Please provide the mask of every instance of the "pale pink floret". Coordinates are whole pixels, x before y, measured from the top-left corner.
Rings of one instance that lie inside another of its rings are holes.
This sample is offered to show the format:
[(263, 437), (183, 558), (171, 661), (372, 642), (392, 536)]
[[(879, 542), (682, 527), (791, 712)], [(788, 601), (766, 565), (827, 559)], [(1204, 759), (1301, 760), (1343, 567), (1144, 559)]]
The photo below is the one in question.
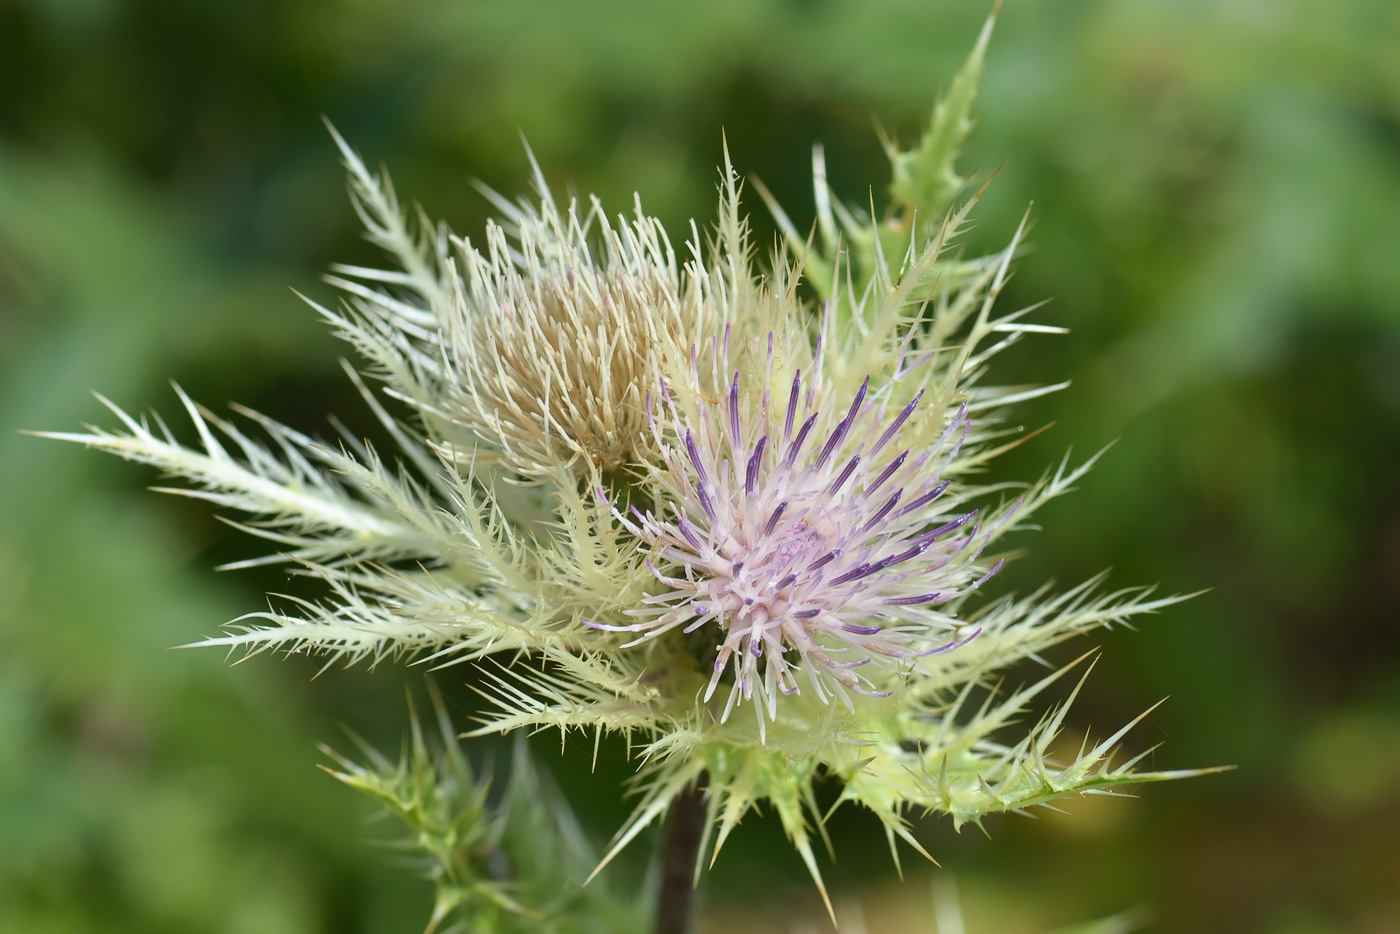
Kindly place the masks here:
[(746, 406), (737, 371), (722, 402), (701, 404), (698, 424), (687, 425), (663, 384), (661, 391), (674, 426), (673, 443), (663, 445), (671, 517), (655, 516), (631, 506), (628, 516), (613, 510), (625, 526), (652, 548), (648, 564), (665, 589), (632, 613), (647, 620), (624, 626), (593, 624), (595, 628), (643, 633), (631, 646), (681, 626), (686, 633), (712, 624), (722, 636), (704, 699), (712, 697), (727, 669), (735, 678), (723, 717), (757, 691), (770, 719), (776, 716), (777, 695), (799, 692), (799, 671), (823, 704), (833, 696), (852, 706), (848, 692), (885, 697), (898, 687), (900, 660), (950, 651), (973, 639), (942, 606), (979, 586), (1002, 565), (985, 568), (975, 561), (988, 539), (976, 522), (977, 510), (962, 512), (941, 497), (951, 483), (943, 477), (967, 436), (967, 406), (959, 407), (933, 444), (915, 451), (899, 443), (919, 415), (923, 391), (897, 410), (872, 394), (868, 377), (833, 426), (833, 400), (819, 400), (818, 383), (797, 372), (776, 408), (766, 386), (759, 404)]

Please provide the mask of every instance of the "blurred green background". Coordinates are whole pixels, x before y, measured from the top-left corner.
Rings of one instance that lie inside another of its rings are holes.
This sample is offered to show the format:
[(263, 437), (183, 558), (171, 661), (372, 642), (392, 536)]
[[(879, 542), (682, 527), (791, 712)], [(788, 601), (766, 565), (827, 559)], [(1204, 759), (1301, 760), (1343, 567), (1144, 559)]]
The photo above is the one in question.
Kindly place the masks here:
[[(762, 178), (801, 226), (811, 221), (810, 145), (823, 141), (835, 189), (862, 204), (888, 177), (871, 118), (908, 139), (972, 43), (988, 4), (890, 0), (715, 0), (711, 3), (88, 0), (0, 0), (0, 911), (3, 932), (418, 932), (430, 912), (430, 890), (370, 843), (390, 829), (363, 822), (371, 807), (318, 771), (317, 742), (346, 747), (341, 722), (392, 748), (404, 729), (404, 686), (422, 684), (417, 669), (318, 671), (313, 661), (259, 658), (233, 669), (215, 652), (167, 652), (264, 603), (263, 591), (294, 588), (279, 570), (215, 575), (212, 566), (256, 552), (199, 504), (142, 492), (151, 472), (14, 431), (112, 423), (87, 390), (174, 415), (170, 377), (213, 408), (238, 399), (307, 431), (326, 432), (327, 412), (370, 428), (335, 361), (344, 352), (287, 287), (327, 300), (319, 275), (330, 262), (378, 262), (359, 234), (322, 113), (365, 155), (388, 165), (400, 192), (461, 232), (476, 233), (487, 215), (473, 177), (512, 195), (526, 191), (522, 131), (556, 186), (572, 185), (626, 211), (633, 189), (681, 240), (687, 218), (711, 218), (723, 127), (739, 171)], [(1167, 768), (1237, 763), (1235, 773), (1149, 789), (1140, 801), (1089, 799), (1064, 816), (990, 821), (991, 839), (924, 821), (918, 831), (961, 888), (971, 934), (1018, 934), (1146, 905), (1155, 932), (1400, 932), (1400, 60), (1400, 5), (1390, 0), (1007, 0), (989, 55), (977, 129), (962, 166), (1001, 169), (971, 241), (999, 247), (1031, 200), (1036, 224), (1006, 307), (1052, 297), (1040, 318), (1073, 331), (1019, 346), (1001, 369), (1008, 381), (1073, 379), (1074, 386), (1025, 410), (1026, 425), (1057, 424), (999, 465), (1000, 479), (1030, 479), (1071, 445), (1081, 455), (1120, 439), (1078, 494), (1053, 506), (1001, 589), (1115, 569), (1112, 582), (1211, 592), (1129, 631), (1098, 637), (1105, 654), (1078, 707), (1077, 724), (1106, 732), (1170, 693), (1130, 742)], [(816, 896), (773, 822), (757, 819), (728, 846), (704, 893), (711, 931), (827, 930)], [(874, 820), (844, 809), (830, 823), (843, 859), (827, 870), (841, 914), (875, 934), (931, 931), (930, 870), (905, 852), (906, 884), (897, 885)], [(561, 758), (548, 738), (536, 750), (601, 839), (621, 821), (619, 746), (593, 774), (582, 747)], [(465, 723), (473, 700), (450, 671), (438, 678)], [(750, 196), (761, 244), (773, 229)]]

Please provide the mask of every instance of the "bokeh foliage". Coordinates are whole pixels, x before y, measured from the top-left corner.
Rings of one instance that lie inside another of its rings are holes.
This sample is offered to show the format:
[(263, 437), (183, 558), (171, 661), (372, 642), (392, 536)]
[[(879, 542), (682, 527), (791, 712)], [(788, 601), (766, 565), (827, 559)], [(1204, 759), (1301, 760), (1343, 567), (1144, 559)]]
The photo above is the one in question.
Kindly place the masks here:
[[(187, 0), (11, 0), (0, 12), (0, 548), (0, 929), (22, 931), (416, 931), (430, 911), (431, 893), (367, 844), (363, 804), (315, 769), (317, 741), (340, 745), (339, 720), (391, 749), (403, 728), (402, 671), (343, 672), (263, 659), (229, 670), (215, 653), (166, 652), (295, 584), (273, 571), (214, 576), (209, 569), (251, 549), (197, 506), (140, 493), (148, 473), (13, 433), (104, 420), (90, 387), (130, 408), (174, 406), (170, 376), (202, 400), (238, 399), (303, 429), (326, 432), (324, 414), (359, 412), (335, 361), (342, 350), (285, 287), (329, 297), (316, 278), (329, 262), (370, 262), (319, 115), (327, 114), (360, 151), (389, 165), (401, 192), (471, 233), (486, 215), (472, 177), (512, 194), (525, 188), (522, 130), (558, 188), (570, 183), (623, 210), (634, 188), (678, 236), (686, 218), (709, 219), (723, 127), (739, 170), (760, 177), (801, 229), (811, 222), (810, 144), (822, 140), (833, 188), (858, 203), (886, 169), (872, 115), (893, 135), (909, 137), (977, 34), (985, 5), (823, 0), (695, 4), (383, 2), (206, 4)], [(1075, 381), (1033, 411), (1056, 428), (1017, 451), (1006, 476), (1033, 474), (1071, 444), (1084, 453), (1121, 438), (1077, 495), (1060, 503), (1004, 583), (1081, 579), (1112, 563), (1117, 582), (1214, 591), (1132, 633), (1104, 637), (1106, 658), (1076, 714), (1085, 726), (1118, 723), (1172, 693), (1143, 728), (1162, 768), (1237, 762), (1238, 772), (1031, 824), (1010, 819), (991, 827), (994, 841), (921, 827), (931, 851), (960, 875), (972, 930), (1031, 931), (1149, 903), (1160, 931), (1384, 931), (1400, 917), (1400, 635), (1395, 609), (1400, 592), (1400, 220), (1400, 9), (1388, 0), (1280, 0), (1273, 2), (1011, 0), (1003, 10), (983, 77), (979, 123), (961, 165), (999, 171), (973, 241), (1000, 245), (1032, 199), (1035, 225), (1007, 306), (1053, 297), (1042, 317), (1074, 333), (1024, 344), (1013, 361), (1026, 381)], [(707, 900), (716, 919), (766, 930), (819, 906), (768, 826), (746, 826), (712, 878)], [(915, 931), (929, 913), (922, 883), (890, 889), (886, 863), (847, 857), (833, 883), (865, 901), (870, 930)], [(538, 749), (594, 832), (617, 826), (619, 766)], [(830, 832), (877, 849), (877, 829), (838, 812)], [(460, 710), (473, 701), (438, 677)]]

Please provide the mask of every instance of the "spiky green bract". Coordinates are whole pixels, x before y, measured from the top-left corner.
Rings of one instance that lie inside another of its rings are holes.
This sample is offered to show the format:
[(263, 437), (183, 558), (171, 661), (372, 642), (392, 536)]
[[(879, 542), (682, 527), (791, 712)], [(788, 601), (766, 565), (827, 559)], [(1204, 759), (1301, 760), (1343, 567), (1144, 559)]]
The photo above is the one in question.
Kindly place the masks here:
[(535, 768), (523, 741), (517, 742), (504, 778), (494, 782), (490, 769), (478, 777), (469, 763), (439, 697), (434, 693), (438, 737), (431, 739), (416, 716), (412, 717), (410, 737), (396, 762), (356, 738), (366, 760), (362, 765), (327, 748), (337, 767), (325, 769), (340, 781), (371, 796), (408, 829), (408, 834), (393, 846), (415, 857), (435, 886), (435, 903), (427, 934), (622, 934), (645, 931), (645, 899), (617, 897), (604, 880), (584, 889), (582, 883), (597, 860), (572, 812), (550, 780)]
[[(187, 477), (196, 495), (250, 516), (247, 526), (329, 589), (324, 598), (290, 597), (200, 645), (324, 653), (329, 663), (407, 655), (436, 664), (475, 662), (489, 706), (478, 731), (622, 732), (640, 754), (639, 805), (605, 860), (657, 818), (704, 772), (714, 853), (753, 806), (769, 801), (818, 884), (814, 782), (829, 777), (916, 850), (909, 813), (945, 813), (958, 823), (1188, 773), (1135, 771), (1110, 759), (1122, 731), (1059, 761), (1051, 752), (1068, 704), (1016, 734), (1012, 728), (1062, 673), (1004, 692), (1002, 671), (1067, 639), (1173, 603), (1141, 589), (1101, 593), (1099, 578), (1062, 591), (993, 598), (981, 584), (1006, 556), (1006, 536), (1031, 527), (1044, 504), (1069, 491), (1094, 462), (1064, 463), (1032, 484), (987, 482), (988, 462), (1026, 437), (1008, 418), (1011, 405), (1063, 387), (997, 386), (987, 376), (996, 354), (1029, 334), (1060, 331), (996, 308), (1025, 226), (996, 254), (968, 260), (957, 249), (977, 196), (944, 213), (946, 171), (963, 136), (987, 32), (932, 122), (933, 142), (917, 145), (901, 171), (934, 180), (897, 197), (892, 224), (836, 207), (819, 173), (818, 227), (833, 230), (821, 248), (780, 251), (764, 269), (755, 260), (736, 175), (725, 154), (717, 221), (706, 238), (694, 224), (680, 262), (651, 218), (610, 221), (600, 207), (556, 206), (537, 170), (538, 200), (512, 204), (492, 195), (505, 220), (487, 227), (485, 252), (429, 223), (407, 221), (388, 183), (341, 142), (356, 207), (397, 270), (339, 269), (346, 306), (318, 311), (370, 361), (366, 371), (401, 408), (401, 420), (350, 370), (395, 451), (389, 459), (348, 433), (330, 445), (253, 414), (269, 444), (183, 400), (200, 439), (194, 447), (117, 410), (125, 429), (61, 436)], [(773, 567), (796, 560), (779, 539), (773, 500), (790, 492), (803, 498), (802, 547), (851, 548), (827, 570), (803, 563), (801, 595), (787, 579), (739, 572), (748, 554)], [(714, 671), (725, 652), (758, 644), (785, 657), (759, 704)], [(789, 465), (774, 464), (789, 385), (799, 388), (813, 448)], [(858, 491), (879, 488), (877, 454), (909, 492), (897, 526), (882, 526), (895, 504), (874, 496), (826, 502), (850, 476)], [(964, 549), (900, 555), (958, 515), (977, 524)], [(827, 452), (870, 459), (864, 471), (826, 480)], [(684, 525), (705, 531), (705, 547), (680, 547)], [(694, 603), (701, 592), (728, 601), (724, 616)], [(734, 623), (751, 597), (767, 614)], [(811, 608), (829, 610), (821, 625), (801, 626)], [(842, 680), (837, 665), (861, 666), (859, 678)]]
[[(893, 278), (908, 260), (905, 250), (913, 234), (924, 241), (935, 235), (957, 196), (972, 179), (956, 170), (956, 161), (973, 127), (973, 108), (996, 16), (994, 9), (946, 93), (939, 97), (917, 143), (905, 151), (892, 137), (882, 134), (882, 143), (891, 166), (887, 207), (877, 216), (873, 203), (868, 207), (844, 203), (829, 186), (824, 152), (820, 144), (813, 149), (813, 177), (816, 214), (815, 241), (802, 234), (761, 183), (757, 187), (780, 229), (791, 255), (806, 262), (809, 284), (822, 298), (831, 295), (837, 267), (844, 262), (857, 292), (863, 290), (879, 273)], [(929, 280), (940, 278), (946, 287), (978, 273), (981, 263), (944, 256), (922, 273)]]
[(883, 142), (892, 167), (890, 187), (891, 205), (895, 215), (909, 223), (919, 222), (925, 231), (933, 231), (938, 223), (938, 213), (947, 206), (969, 181), (956, 170), (956, 160), (973, 127), (972, 111), (995, 19), (993, 15), (987, 20), (970, 54), (954, 78), (948, 91), (936, 104), (926, 128), (915, 147), (907, 151), (901, 150), (894, 141), (887, 139)]

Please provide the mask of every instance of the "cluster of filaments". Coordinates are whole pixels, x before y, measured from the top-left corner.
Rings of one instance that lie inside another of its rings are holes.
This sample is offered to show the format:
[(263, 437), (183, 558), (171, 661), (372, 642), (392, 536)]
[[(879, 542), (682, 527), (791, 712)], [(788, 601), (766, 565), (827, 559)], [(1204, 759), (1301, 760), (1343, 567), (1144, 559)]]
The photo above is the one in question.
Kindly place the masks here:
[[(872, 393), (868, 377), (851, 400), (822, 399), (819, 360), (806, 378), (800, 370), (775, 394), (765, 382), (758, 399), (740, 388), (740, 373), (727, 374), (727, 394), (716, 403), (703, 402), (689, 425), (663, 382), (659, 391), (670, 440), (661, 444), (669, 509), (658, 515), (632, 507), (618, 519), (649, 546), (652, 572), (665, 588), (630, 613), (639, 621), (623, 625), (589, 623), (597, 628), (638, 633), (631, 646), (679, 628), (688, 633), (711, 626), (720, 636), (704, 699), (708, 702), (729, 674), (731, 686), (721, 719), (756, 695), (759, 726), (776, 717), (778, 697), (810, 689), (824, 705), (834, 698), (852, 707), (851, 693), (887, 697), (908, 660), (951, 650), (973, 638), (944, 605), (977, 587), (1001, 566), (985, 569), (975, 561), (990, 536), (976, 523), (977, 510), (961, 513), (942, 496), (951, 483), (944, 476), (969, 430), (966, 406), (956, 410), (933, 445), (905, 446), (900, 442), (919, 415), (922, 391), (901, 407), (890, 404), (893, 384)], [(649, 403), (653, 429), (662, 434)]]
[(635, 220), (612, 226), (597, 204), (582, 220), (573, 206), (562, 216), (546, 195), (539, 212), (516, 210), (510, 231), (493, 223), (487, 226), (484, 254), (464, 239), (456, 243), (461, 274), (454, 276), (453, 312), (445, 343), (445, 415), (501, 452), (507, 464), (526, 476), (540, 476), (563, 469), (578, 475), (592, 469), (610, 471), (650, 456), (644, 393), (663, 374), (667, 356), (677, 353), (682, 361), (703, 308), (695, 289), (684, 287), (675, 254), (658, 222), (637, 208)]

